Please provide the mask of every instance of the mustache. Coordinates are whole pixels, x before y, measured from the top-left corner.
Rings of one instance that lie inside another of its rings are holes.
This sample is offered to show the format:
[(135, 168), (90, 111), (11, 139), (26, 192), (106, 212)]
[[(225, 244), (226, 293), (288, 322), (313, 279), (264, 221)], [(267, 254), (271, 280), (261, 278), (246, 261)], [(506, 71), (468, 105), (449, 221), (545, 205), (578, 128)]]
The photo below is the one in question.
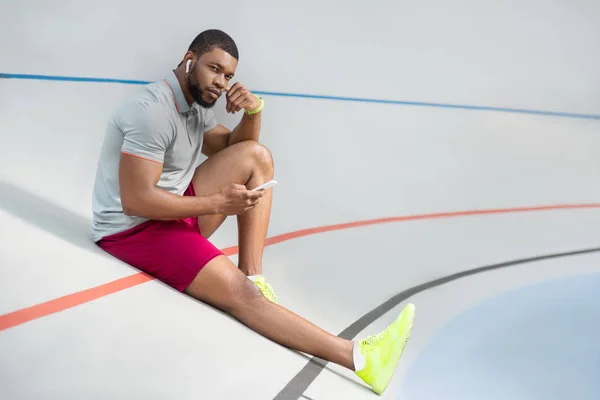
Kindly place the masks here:
[(210, 103), (205, 101), (202, 97), (204, 90), (200, 86), (195, 77), (194, 70), (195, 72), (195, 65), (191, 71), (187, 78), (188, 88), (191, 95), (194, 101), (199, 105), (204, 108), (212, 108), (216, 103), (216, 101)]

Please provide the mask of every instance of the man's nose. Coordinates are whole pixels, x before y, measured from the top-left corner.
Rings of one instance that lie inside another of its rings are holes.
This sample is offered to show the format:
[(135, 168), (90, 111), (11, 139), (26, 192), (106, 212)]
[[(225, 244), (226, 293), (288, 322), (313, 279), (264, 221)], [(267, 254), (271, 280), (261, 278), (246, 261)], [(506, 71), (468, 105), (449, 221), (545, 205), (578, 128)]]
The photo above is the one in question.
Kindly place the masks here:
[(223, 89), (226, 87), (226, 80), (224, 76), (222, 75), (217, 75), (217, 76), (215, 79), (215, 84), (218, 88)]

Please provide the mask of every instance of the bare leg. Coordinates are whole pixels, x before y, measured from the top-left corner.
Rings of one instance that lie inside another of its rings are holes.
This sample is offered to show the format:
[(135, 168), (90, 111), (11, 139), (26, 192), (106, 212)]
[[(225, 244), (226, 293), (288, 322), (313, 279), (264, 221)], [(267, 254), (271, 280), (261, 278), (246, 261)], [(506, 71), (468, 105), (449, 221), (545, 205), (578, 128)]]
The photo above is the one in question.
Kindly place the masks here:
[(231, 315), (246, 326), (269, 339), (284, 346), (340, 365), (354, 371), (353, 352), (353, 342), (338, 337), (329, 333), (290, 311), (266, 299), (257, 288), (227, 257), (219, 256), (211, 261), (199, 272), (197, 276), (185, 291), (189, 295), (214, 306), (219, 309)]
[[(251, 189), (273, 178), (273, 162), (271, 154), (267, 148), (254, 141), (246, 141), (238, 143), (219, 152), (210, 157), (196, 169), (192, 182), (198, 196), (212, 194), (220, 187), (232, 183), (242, 184)], [(257, 206), (243, 214), (237, 217), (238, 227), (239, 261), (239, 269), (247, 275), (262, 274), (262, 262), (263, 250), (269, 222), (272, 199), (272, 190), (268, 190)], [(199, 223), (201, 232), (204, 237), (210, 237), (223, 222), (226, 216), (222, 215), (199, 216)]]

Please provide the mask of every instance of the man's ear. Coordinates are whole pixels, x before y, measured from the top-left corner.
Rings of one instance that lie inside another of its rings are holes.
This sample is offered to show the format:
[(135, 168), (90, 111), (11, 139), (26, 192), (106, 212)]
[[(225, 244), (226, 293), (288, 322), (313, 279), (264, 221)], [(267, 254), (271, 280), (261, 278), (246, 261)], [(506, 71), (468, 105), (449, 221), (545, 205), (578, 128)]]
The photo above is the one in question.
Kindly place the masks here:
[(191, 66), (192, 61), (193, 63), (194, 57), (194, 53), (190, 51), (189, 51), (185, 54), (183, 62), (185, 63), (186, 67), (185, 72), (188, 73), (190, 72)]

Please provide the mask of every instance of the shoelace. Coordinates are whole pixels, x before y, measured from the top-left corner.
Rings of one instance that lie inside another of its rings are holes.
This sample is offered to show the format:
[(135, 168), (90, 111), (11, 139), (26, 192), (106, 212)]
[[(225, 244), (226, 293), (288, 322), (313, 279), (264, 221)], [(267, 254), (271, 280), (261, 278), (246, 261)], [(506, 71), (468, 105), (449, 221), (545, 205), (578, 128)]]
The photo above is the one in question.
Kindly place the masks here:
[(379, 333), (369, 336), (361, 341), (370, 348), (371, 347), (376, 343), (386, 337), (389, 332), (390, 328), (390, 326), (388, 326), (385, 330)]
[(266, 297), (272, 299), (276, 299), (276, 296), (270, 285), (263, 281), (257, 281), (256, 283)]

